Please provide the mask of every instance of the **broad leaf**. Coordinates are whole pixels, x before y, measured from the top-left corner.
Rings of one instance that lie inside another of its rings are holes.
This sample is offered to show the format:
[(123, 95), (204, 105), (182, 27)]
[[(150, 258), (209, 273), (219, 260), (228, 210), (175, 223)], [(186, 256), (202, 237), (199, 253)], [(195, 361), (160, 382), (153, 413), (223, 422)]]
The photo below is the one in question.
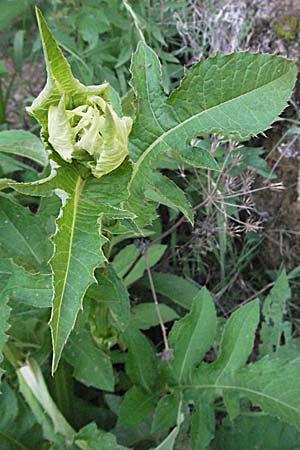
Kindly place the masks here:
[(195, 366), (202, 361), (205, 354), (208, 350), (213, 341), (216, 327), (216, 315), (214, 305), (210, 295), (206, 288), (202, 288), (194, 300), (191, 312), (179, 321), (175, 322), (169, 335), (169, 343), (174, 353), (174, 358), (171, 362), (172, 372), (172, 376), (176, 379), (179, 384), (184, 380)]
[(204, 395), (204, 398), (195, 402), (195, 408), (192, 414), (191, 420), (190, 441), (190, 450), (205, 450), (210, 442), (214, 435), (215, 429), (215, 412), (212, 405), (208, 402)]
[[(277, 56), (247, 53), (235, 53), (223, 56), (219, 54), (206, 60), (202, 60), (187, 71), (179, 87), (167, 98), (164, 93), (161, 81), (161, 68), (156, 54), (144, 43), (140, 42), (132, 61), (132, 84), (137, 98), (137, 114), (130, 139), (129, 154), (135, 162), (133, 173), (129, 186), (130, 196), (126, 207), (139, 215), (139, 225), (149, 223), (153, 218), (156, 205), (149, 201), (149, 195), (144, 193), (151, 191), (151, 200), (161, 201), (165, 198), (164, 204), (172, 205), (174, 190), (164, 185), (162, 176), (153, 170), (155, 162), (165, 154), (177, 158), (182, 155), (183, 161), (189, 160), (191, 165), (199, 166), (199, 162), (194, 164), (194, 154), (205, 150), (191, 147), (191, 140), (197, 136), (203, 136), (214, 133), (226, 139), (232, 138), (239, 141), (246, 140), (267, 129), (285, 107), (295, 82), (296, 68), (293, 62)], [(184, 203), (178, 199), (177, 207), (191, 220)], [(211, 157), (211, 164), (202, 164), (209, 168), (216, 168)], [(209, 154), (203, 160), (207, 162)]]
[(282, 363), (278, 361), (265, 358), (258, 362), (223, 377), (222, 381), (216, 379), (215, 373), (211, 373), (208, 366), (195, 370), (193, 380), (189, 387), (195, 389), (195, 396), (197, 391), (212, 392), (216, 397), (219, 392), (226, 392), (228, 396), (247, 397), (255, 406), (259, 406), (265, 413), (275, 416), (284, 421), (299, 426), (300, 424), (300, 386), (298, 374), (300, 369), (300, 362)]

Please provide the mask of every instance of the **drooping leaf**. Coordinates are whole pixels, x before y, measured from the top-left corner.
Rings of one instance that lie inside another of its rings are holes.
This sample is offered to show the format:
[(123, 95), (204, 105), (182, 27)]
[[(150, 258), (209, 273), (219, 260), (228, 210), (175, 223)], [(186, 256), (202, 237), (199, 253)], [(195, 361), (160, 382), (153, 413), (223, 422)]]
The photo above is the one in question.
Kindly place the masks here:
[[(133, 57), (131, 68), (132, 83), (136, 96), (137, 109), (136, 118), (130, 138), (129, 154), (135, 162), (133, 173), (129, 186), (130, 196), (126, 207), (139, 215), (139, 226), (152, 221), (156, 204), (147, 200), (146, 191), (159, 191), (159, 196), (152, 196), (152, 200), (161, 200), (161, 196), (172, 199), (173, 191), (168, 189), (160, 190), (159, 184), (161, 179), (153, 169), (155, 162), (165, 154), (169, 156), (174, 152), (176, 158), (187, 155), (205, 150), (191, 147), (191, 142), (195, 136), (203, 136), (213, 133), (226, 139), (232, 138), (239, 141), (247, 140), (268, 128), (285, 107), (295, 82), (296, 70), (293, 62), (274, 55), (253, 54), (246, 52), (222, 56), (219, 54), (206, 60), (202, 60), (187, 71), (179, 87), (166, 99), (161, 82), (161, 68), (156, 54), (142, 41)], [(179, 202), (178, 208), (189, 217), (183, 203)], [(189, 157), (190, 163), (193, 164), (193, 156)], [(208, 154), (204, 157), (208, 160)]]
[(154, 350), (152, 346), (145, 335), (138, 330), (133, 324), (130, 324), (123, 335), (123, 338), (128, 347), (128, 351), (126, 361), (126, 372), (133, 383), (140, 386), (150, 393), (155, 386), (157, 387), (158, 378), (157, 365), (157, 358)]
[(174, 359), (170, 362), (172, 369), (172, 376), (176, 379), (179, 384), (185, 379), (198, 362), (200, 363), (213, 341), (216, 327), (216, 315), (214, 305), (210, 295), (206, 288), (202, 288), (198, 294), (194, 299), (191, 312), (174, 324), (169, 335), (169, 343), (174, 353)]
[(37, 420), (42, 426), (44, 435), (47, 440), (63, 445), (72, 443), (75, 432), (62, 415), (55, 404), (53, 400), (50, 396), (41, 371), (37, 363), (33, 360), (27, 362), (24, 366), (17, 370), (18, 379), (21, 392)]

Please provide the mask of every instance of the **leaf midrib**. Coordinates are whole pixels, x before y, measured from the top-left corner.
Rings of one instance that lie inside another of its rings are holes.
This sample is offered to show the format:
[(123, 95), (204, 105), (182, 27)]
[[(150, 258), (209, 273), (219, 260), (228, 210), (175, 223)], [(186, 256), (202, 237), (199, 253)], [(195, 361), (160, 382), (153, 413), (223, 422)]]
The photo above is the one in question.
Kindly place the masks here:
[(171, 128), (158, 137), (148, 148), (141, 156), (137, 162), (134, 166), (131, 179), (129, 185), (129, 189), (131, 185), (139, 168), (143, 161), (156, 145), (164, 141), (164, 138), (189, 122), (200, 116), (205, 114), (212, 110), (217, 109), (224, 105), (229, 104), (234, 101), (241, 98), (245, 97), (251, 94), (256, 91), (259, 91), (269, 85), (271, 85), (276, 82), (282, 78), (287, 76), (291, 69), (290, 69), (279, 77), (257, 88), (252, 89), (252, 90), (238, 96), (231, 98), (231, 99), (213, 106), (193, 115), (182, 122)]
[[(59, 302), (59, 307), (57, 313), (56, 311), (57, 319), (55, 325), (55, 332), (53, 329), (53, 340), (56, 345), (54, 346), (53, 371), (55, 367), (57, 340), (58, 332), (60, 328), (59, 325), (61, 314), (61, 309), (62, 305), (68, 277), (69, 271), (70, 262), (72, 251), (71, 253), (74, 237), (74, 233), (80, 195), (82, 191), (85, 181), (79, 175), (75, 186), (73, 214), (71, 228), (71, 233), (68, 250), (68, 256), (63, 285), (62, 291), (60, 295)], [(52, 303), (53, 303), (56, 296), (55, 290), (54, 288)]]
[(199, 384), (199, 385), (195, 384), (197, 385), (181, 385), (180, 387), (184, 389), (188, 388), (191, 389), (218, 389), (231, 390), (247, 392), (265, 398), (281, 405), (296, 412), (298, 414), (300, 414), (300, 410), (293, 406), (277, 398), (259, 391), (252, 389), (244, 387), (238, 386), (225, 385), (213, 384), (204, 385)]

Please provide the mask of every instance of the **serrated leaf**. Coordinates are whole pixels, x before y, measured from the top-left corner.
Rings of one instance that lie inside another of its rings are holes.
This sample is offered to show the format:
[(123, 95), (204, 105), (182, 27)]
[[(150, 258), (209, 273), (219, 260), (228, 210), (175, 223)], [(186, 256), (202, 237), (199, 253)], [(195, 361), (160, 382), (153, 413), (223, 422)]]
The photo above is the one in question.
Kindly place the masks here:
[[(130, 140), (129, 153), (135, 164), (129, 187), (130, 195), (126, 208), (139, 214), (139, 225), (149, 223), (153, 218), (156, 205), (147, 201), (144, 194), (155, 182), (154, 164), (162, 155), (174, 151), (183, 155), (191, 152), (191, 142), (194, 137), (214, 133), (227, 139), (232, 138), (239, 141), (246, 140), (267, 129), (285, 107), (295, 82), (296, 70), (293, 62), (274, 55), (253, 54), (246, 52), (222, 56), (219, 54), (206, 60), (202, 60), (187, 71), (179, 87), (167, 99), (162, 87), (160, 65), (156, 54), (142, 41), (133, 57), (131, 69), (132, 75), (132, 83), (137, 99), (137, 113)], [(195, 152), (202, 151), (194, 147)]]
[(170, 362), (172, 375), (180, 384), (197, 364), (201, 362), (205, 354), (208, 350), (213, 341), (216, 327), (216, 314), (214, 305), (211, 297), (206, 288), (202, 288), (198, 295), (194, 299), (191, 312), (179, 321), (175, 322), (169, 335), (169, 346), (173, 349), (174, 359)]
[(198, 390), (205, 392), (211, 391), (216, 397), (221, 392), (226, 392), (228, 397), (232, 396), (245, 397), (249, 399), (253, 405), (260, 407), (263, 412), (277, 417), (283, 421), (298, 426), (300, 425), (300, 386), (298, 374), (300, 369), (300, 363), (296, 361), (284, 363), (276, 360), (269, 360), (265, 358), (257, 362), (244, 368), (223, 377), (222, 381), (218, 380), (215, 373), (211, 373), (209, 366), (201, 367), (195, 371), (192, 383), (188, 386), (195, 388), (195, 395)]
[(12, 301), (19, 302), (39, 308), (51, 307), (52, 291), (52, 282), (50, 274), (28, 272), (22, 267), (15, 264), (10, 260), (8, 269), (10, 273), (9, 279), (6, 285), (4, 292)]
[(112, 364), (108, 355), (99, 348), (96, 345), (87, 329), (86, 330), (81, 320), (79, 320), (69, 338), (65, 348), (63, 356), (69, 364), (71, 364), (74, 368), (74, 377), (87, 386), (91, 386), (101, 390), (113, 391), (114, 385), (114, 380)]
[(12, 155), (17, 155), (28, 158), (36, 162), (42, 166), (46, 166), (48, 162), (48, 157), (46, 152), (44, 146), (39, 138), (33, 134), (28, 131), (18, 130), (9, 130), (0, 132), (0, 152)]
[(269, 355), (278, 350), (281, 342), (282, 335), (284, 332), (284, 316), (286, 308), (286, 301), (291, 295), (291, 291), (289, 287), (288, 279), (285, 271), (282, 272), (276, 281), (274, 286), (265, 300), (262, 312), (264, 320), (261, 327), (260, 336), (261, 343), (259, 347), (259, 353), (261, 357), (269, 354)]
[(157, 382), (157, 359), (153, 347), (148, 340), (146, 336), (142, 333), (132, 324), (130, 324), (123, 335), (123, 339), (128, 347), (128, 351), (126, 359), (126, 372), (133, 384), (139, 385), (147, 391), (151, 393), (151, 391)]
[(52, 302), (52, 313), (50, 322), (53, 344), (53, 371), (55, 371), (61, 355), (62, 350), (75, 323), (78, 312), (82, 306), (83, 297), (88, 287), (95, 282), (94, 270), (105, 263), (106, 259), (102, 251), (102, 247), (107, 240), (101, 233), (101, 224), (104, 216), (110, 219), (130, 219), (134, 216), (129, 212), (120, 208), (120, 204), (126, 195), (124, 191), (130, 172), (129, 165), (125, 164), (110, 174), (98, 180), (91, 176), (85, 179), (81, 178), (75, 167), (67, 164), (60, 160), (61, 166), (54, 164), (52, 172), (48, 178), (34, 183), (15, 183), (11, 185), (20, 192), (33, 195), (45, 195), (53, 190), (62, 199), (62, 209), (56, 223), (57, 229), (52, 239), (54, 244), (55, 251), (50, 262), (53, 273), (53, 282), (54, 292)]
[[(154, 302), (148, 303), (142, 303), (132, 307), (131, 310), (131, 323), (135, 325), (138, 328), (144, 330), (148, 329), (154, 326), (159, 326), (159, 320)], [(159, 307), (162, 319), (164, 323), (178, 319), (178, 314), (172, 309), (166, 305), (161, 303)]]

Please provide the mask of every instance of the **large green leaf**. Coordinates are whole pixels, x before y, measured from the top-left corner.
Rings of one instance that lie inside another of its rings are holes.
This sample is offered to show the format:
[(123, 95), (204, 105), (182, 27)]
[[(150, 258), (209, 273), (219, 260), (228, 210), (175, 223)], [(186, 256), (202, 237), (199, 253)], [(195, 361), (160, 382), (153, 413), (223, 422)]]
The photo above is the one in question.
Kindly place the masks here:
[[(144, 43), (140, 42), (132, 61), (132, 83), (137, 99), (137, 113), (130, 140), (129, 152), (135, 163), (131, 180), (129, 185), (130, 195), (127, 208), (138, 214), (140, 224), (146, 223), (152, 220), (156, 205), (147, 200), (160, 201), (172, 207), (174, 191), (163, 183), (163, 177), (153, 170), (155, 162), (165, 154), (178, 158), (182, 156), (183, 161), (189, 160), (191, 165), (199, 166), (198, 158), (193, 155), (206, 150), (191, 147), (191, 142), (194, 137), (214, 133), (226, 139), (233, 138), (239, 141), (246, 140), (267, 129), (285, 107), (296, 79), (296, 68), (293, 62), (278, 56), (247, 53), (235, 53), (223, 56), (219, 54), (206, 60), (202, 60), (187, 71), (179, 87), (166, 99), (161, 82), (161, 68), (156, 54)], [(191, 220), (184, 203), (178, 199), (176, 206)], [(216, 168), (211, 157), (211, 164), (206, 164), (209, 154), (205, 154), (203, 167)], [(146, 193), (151, 191), (151, 197)]]
[(108, 433), (98, 429), (95, 423), (90, 423), (81, 429), (78, 433), (75, 438), (75, 443), (80, 449), (85, 450), (117, 450), (122, 448), (117, 445), (116, 438), (112, 433)]
[(206, 288), (202, 288), (194, 300), (191, 312), (179, 321), (175, 322), (169, 335), (169, 343), (174, 353), (174, 359), (170, 362), (172, 375), (177, 381), (180, 384), (197, 364), (201, 362), (205, 354), (208, 350), (213, 341), (216, 327), (216, 315), (214, 305), (210, 295)]
[(259, 406), (265, 413), (275, 416), (284, 421), (299, 426), (300, 424), (300, 386), (298, 374), (300, 369), (300, 365), (298, 361), (292, 362), (282, 363), (276, 360), (271, 360), (265, 358), (255, 363), (235, 372), (229, 373), (220, 380), (215, 372), (210, 371), (208, 366), (195, 370), (192, 383), (187, 387), (195, 389), (195, 396), (197, 391), (205, 392), (210, 391), (216, 396), (219, 392), (225, 393), (229, 396), (247, 397), (255, 406)]

